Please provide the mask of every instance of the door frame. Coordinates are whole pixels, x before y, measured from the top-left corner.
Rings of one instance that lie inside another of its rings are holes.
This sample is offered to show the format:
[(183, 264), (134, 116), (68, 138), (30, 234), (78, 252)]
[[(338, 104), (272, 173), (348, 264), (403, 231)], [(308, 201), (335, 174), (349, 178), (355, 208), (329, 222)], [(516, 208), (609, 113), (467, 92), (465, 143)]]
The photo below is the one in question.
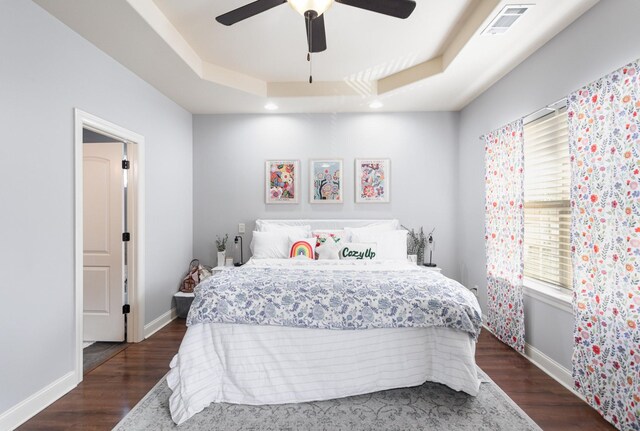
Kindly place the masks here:
[(74, 246), (75, 310), (76, 323), (75, 328), (75, 370), (76, 380), (79, 384), (83, 379), (83, 263), (83, 129), (86, 128), (128, 144), (127, 151), (131, 166), (129, 184), (127, 216), (132, 239), (129, 243), (128, 288), (128, 297), (131, 308), (127, 321), (128, 342), (139, 342), (144, 340), (145, 270), (145, 217), (144, 204), (145, 200), (144, 173), (145, 148), (143, 136), (76, 108), (74, 108), (74, 166), (75, 242)]

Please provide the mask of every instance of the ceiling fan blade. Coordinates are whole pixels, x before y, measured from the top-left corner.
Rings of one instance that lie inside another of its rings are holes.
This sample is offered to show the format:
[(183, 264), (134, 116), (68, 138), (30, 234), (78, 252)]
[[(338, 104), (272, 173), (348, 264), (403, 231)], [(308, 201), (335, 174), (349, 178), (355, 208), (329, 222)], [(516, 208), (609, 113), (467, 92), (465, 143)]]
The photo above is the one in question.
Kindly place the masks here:
[(258, 0), (219, 16), (215, 19), (220, 23), (229, 26), (275, 7), (287, 2), (287, 0)]
[(324, 21), (324, 14), (313, 18), (305, 16), (309, 52), (314, 53), (323, 51), (327, 49), (325, 28)]
[(404, 19), (410, 16), (416, 6), (416, 2), (412, 0), (335, 0), (336, 2), (362, 9)]

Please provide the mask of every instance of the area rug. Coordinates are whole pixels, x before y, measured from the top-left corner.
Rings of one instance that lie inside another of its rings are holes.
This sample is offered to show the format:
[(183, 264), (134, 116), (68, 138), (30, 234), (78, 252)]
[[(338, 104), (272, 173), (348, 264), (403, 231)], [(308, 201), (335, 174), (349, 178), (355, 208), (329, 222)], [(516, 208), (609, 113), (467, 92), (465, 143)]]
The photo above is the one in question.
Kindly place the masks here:
[(484, 372), (479, 372), (482, 381), (480, 393), (476, 398), (451, 389), (443, 385), (429, 382), (417, 387), (390, 390), (333, 400), (295, 404), (253, 406), (222, 403), (213, 404), (178, 427), (172, 421), (169, 411), (169, 397), (171, 393), (164, 378), (132, 409), (114, 429), (119, 431), (154, 430), (214, 430), (224, 431), (329, 430), (333, 431), (370, 430), (454, 430), (458, 431), (541, 430)]

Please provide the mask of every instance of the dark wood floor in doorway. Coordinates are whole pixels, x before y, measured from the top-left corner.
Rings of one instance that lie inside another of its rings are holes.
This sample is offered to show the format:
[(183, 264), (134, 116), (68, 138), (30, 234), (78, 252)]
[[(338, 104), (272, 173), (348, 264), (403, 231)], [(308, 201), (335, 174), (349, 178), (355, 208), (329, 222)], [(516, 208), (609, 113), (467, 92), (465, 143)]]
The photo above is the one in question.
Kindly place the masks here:
[(122, 342), (96, 342), (83, 349), (83, 374), (86, 374), (93, 370), (106, 361), (128, 347), (130, 343)]
[[(185, 319), (177, 319), (143, 342), (130, 346), (84, 376), (84, 381), (76, 388), (23, 425), (19, 430), (111, 430), (160, 379), (169, 369), (168, 364), (178, 348), (185, 331)], [(481, 335), (476, 355), (478, 365), (531, 417), (545, 430), (557, 431), (612, 430), (615, 429), (586, 404), (520, 355), (500, 342), (485, 330)]]

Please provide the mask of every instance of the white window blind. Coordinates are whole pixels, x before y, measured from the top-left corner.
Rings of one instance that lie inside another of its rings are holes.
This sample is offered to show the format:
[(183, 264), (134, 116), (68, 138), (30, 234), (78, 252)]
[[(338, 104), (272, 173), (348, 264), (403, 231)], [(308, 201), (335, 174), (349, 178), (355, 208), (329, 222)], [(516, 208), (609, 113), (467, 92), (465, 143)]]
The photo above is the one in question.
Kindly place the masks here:
[(525, 201), (524, 216), (525, 229), (524, 238), (524, 273), (525, 277), (556, 286), (571, 289), (572, 281), (572, 272), (570, 242), (570, 165), (568, 139), (568, 126), (566, 108), (526, 124), (524, 128), (524, 197)]

